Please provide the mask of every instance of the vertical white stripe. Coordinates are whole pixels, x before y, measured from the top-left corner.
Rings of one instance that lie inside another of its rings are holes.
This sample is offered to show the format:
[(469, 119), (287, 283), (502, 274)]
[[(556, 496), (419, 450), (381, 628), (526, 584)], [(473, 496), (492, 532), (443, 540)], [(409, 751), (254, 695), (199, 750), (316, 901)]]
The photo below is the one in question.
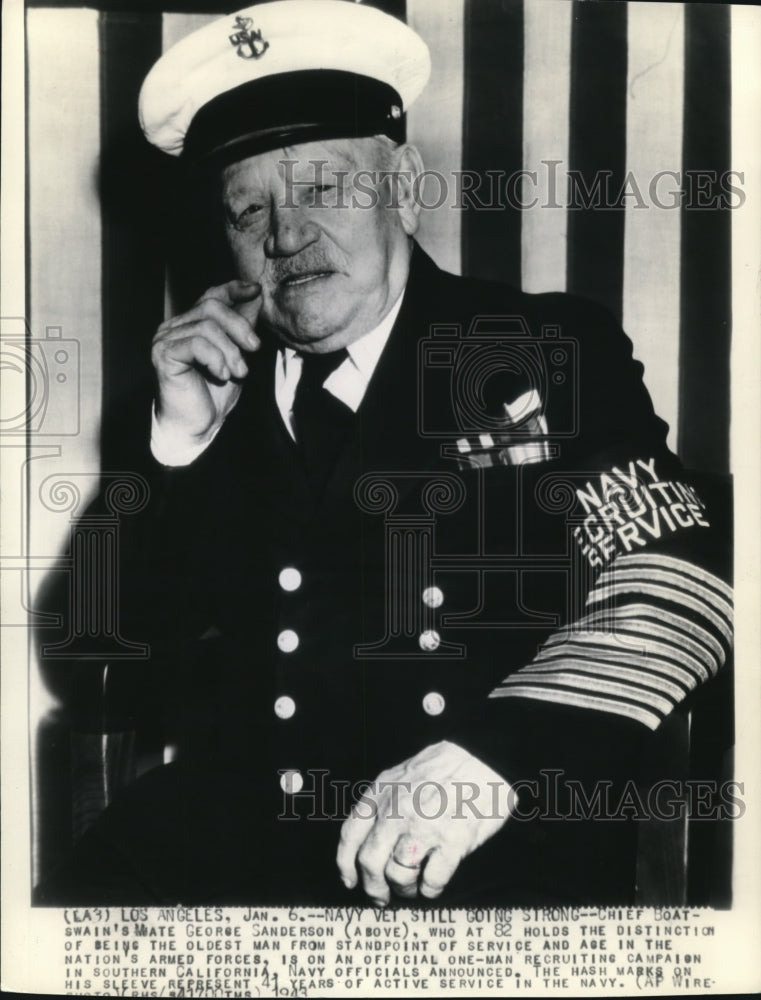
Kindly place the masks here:
[(44, 436), (62, 434), (67, 471), (97, 471), (99, 467), (99, 428), (101, 393), (101, 231), (97, 176), (100, 137), (99, 104), (98, 14), (94, 10), (30, 10), (28, 17), (29, 101), (29, 192), (30, 294), (32, 334), (48, 367), (47, 407), (40, 432)]
[[(48, 475), (87, 474), (77, 481), (83, 493), (79, 513), (97, 487), (102, 384), (101, 318), (101, 227), (96, 175), (100, 140), (98, 13), (92, 10), (30, 10), (27, 17), (29, 184), (29, 261), (30, 321), (34, 357), (41, 368), (32, 403), (43, 402), (33, 428), (29, 472), (29, 553), (53, 561), (68, 536), (70, 513), (52, 511), (39, 500), (39, 486)], [(33, 732), (52, 701), (33, 671), (30, 680), (30, 722)], [(30, 587), (33, 592), (45, 576), (45, 571), (31, 574)], [(46, 447), (35, 461), (35, 450)]]
[[(731, 467), (735, 476), (735, 553), (736, 657), (736, 775), (745, 777), (744, 800), (749, 803), (761, 802), (761, 771), (757, 763), (761, 756), (761, 700), (757, 677), (761, 632), (758, 603), (761, 544), (758, 528), (758, 513), (761, 494), (761, 395), (758, 390), (761, 367), (761, 177), (761, 77), (759, 71), (761, 47), (761, 8), (733, 6), (731, 13), (732, 169), (743, 172), (743, 181), (733, 180), (744, 192), (744, 203), (732, 213), (732, 408)], [(761, 895), (761, 867), (758, 863), (758, 823), (734, 823), (733, 910), (737, 913), (758, 914)], [(737, 947), (751, 949), (758, 934), (758, 917), (743, 921), (734, 933)]]
[(525, 3), (524, 13), (523, 169), (531, 174), (524, 177), (521, 199), (524, 205), (536, 204), (524, 211), (522, 219), (522, 288), (529, 292), (562, 291), (566, 288), (567, 216), (566, 203), (569, 132), (570, 74), (572, 4), (565, 0), (545, 0), (541, 3)]
[(645, 366), (645, 378), (657, 411), (670, 425), (669, 446), (675, 448), (677, 436), (679, 369), (680, 297), (680, 212), (677, 192), (681, 185), (682, 125), (684, 73), (684, 12), (681, 3), (628, 3), (627, 150), (626, 164), (631, 196), (626, 198), (623, 314), (624, 326), (635, 345), (635, 354)]
[[(410, 26), (421, 34), (430, 47), (432, 63), (431, 79), (426, 89), (409, 111), (407, 129), (408, 139), (420, 149), (427, 169), (438, 171), (445, 181), (447, 196), (441, 207), (422, 210), (419, 240), (440, 266), (454, 273), (461, 273), (461, 225), (460, 210), (455, 207), (457, 200), (456, 172), (462, 169), (462, 153), (464, 0), (407, 0), (407, 19)], [(440, 182), (433, 176), (428, 178), (422, 192), (423, 203), (432, 205), (439, 201)]]
[[(1, 627), (0, 632), (0, 679), (2, 714), (0, 764), (2, 799), (0, 842), (3, 846), (3, 862), (0, 886), (4, 918), (0, 942), (4, 989), (19, 991), (32, 988), (33, 950), (30, 941), (30, 922), (24, 912), (28, 898), (30, 839), (30, 785), (26, 770), (30, 748), (27, 714), (27, 636), (24, 627)], [(2, 131), (0, 183), (2, 222), (0, 229), (0, 300), (4, 317), (25, 315), (25, 235), (25, 165), (22, 153), (25, 147), (24, 91), (24, 9), (22, 3), (5, 2), (2, 13)], [(2, 507), (0, 511), (0, 558), (18, 554), (21, 492), (15, 487), (20, 473), (17, 456), (25, 450), (4, 446), (9, 443), (0, 433), (0, 482), (2, 486)], [(26, 403), (24, 382), (2, 360), (0, 367), (0, 400), (2, 417), (23, 413)], [(20, 603), (21, 572), (0, 572), (0, 605), (4, 626), (9, 608)]]

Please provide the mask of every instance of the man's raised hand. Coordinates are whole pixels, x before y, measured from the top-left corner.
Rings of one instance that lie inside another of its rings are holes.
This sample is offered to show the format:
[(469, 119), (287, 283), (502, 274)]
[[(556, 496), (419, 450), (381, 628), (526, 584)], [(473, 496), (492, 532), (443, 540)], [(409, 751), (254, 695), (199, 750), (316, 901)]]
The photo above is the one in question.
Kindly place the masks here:
[(504, 826), (513, 805), (510, 786), (502, 777), (458, 745), (443, 741), (426, 748), (405, 762), (380, 774), (374, 784), (355, 805), (342, 827), (337, 857), (338, 868), (345, 885), (352, 889), (357, 885), (359, 871), (364, 891), (377, 906), (389, 904), (392, 891), (403, 898), (425, 897), (434, 898), (441, 894), (461, 861)]
[(153, 340), (152, 357), (157, 379), (156, 415), (161, 426), (197, 442), (207, 440), (221, 424), (237, 402), (241, 389), (241, 381), (249, 371), (243, 353), (257, 350), (261, 342), (253, 331), (261, 303), (259, 284), (234, 280), (208, 290), (190, 310), (161, 324)]

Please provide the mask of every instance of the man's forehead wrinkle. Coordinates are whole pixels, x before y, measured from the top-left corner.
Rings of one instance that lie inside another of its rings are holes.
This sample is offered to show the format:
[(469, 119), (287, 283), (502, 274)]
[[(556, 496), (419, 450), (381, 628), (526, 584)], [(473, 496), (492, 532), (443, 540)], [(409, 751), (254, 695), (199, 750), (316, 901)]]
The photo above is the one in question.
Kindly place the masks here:
[(311, 143), (285, 146), (283, 150), (284, 158), (290, 162), (296, 161), (296, 165), (327, 162), (327, 167), (340, 168), (347, 165), (351, 168), (358, 169), (363, 158), (359, 141), (355, 139), (337, 139)]
[(337, 140), (325, 142), (325, 148), (336, 160), (341, 161), (346, 164), (355, 169), (359, 167), (361, 157), (357, 155), (359, 151), (357, 140)]
[(232, 177), (225, 177), (222, 187), (222, 191), (223, 199), (228, 202), (243, 198), (249, 196), (252, 192), (252, 185), (250, 181), (246, 179), (245, 175), (237, 173)]
[(246, 160), (232, 165), (225, 170), (222, 177), (222, 194), (224, 199), (237, 198), (248, 198), (254, 195), (265, 197), (265, 172), (261, 164), (257, 164), (250, 160)]

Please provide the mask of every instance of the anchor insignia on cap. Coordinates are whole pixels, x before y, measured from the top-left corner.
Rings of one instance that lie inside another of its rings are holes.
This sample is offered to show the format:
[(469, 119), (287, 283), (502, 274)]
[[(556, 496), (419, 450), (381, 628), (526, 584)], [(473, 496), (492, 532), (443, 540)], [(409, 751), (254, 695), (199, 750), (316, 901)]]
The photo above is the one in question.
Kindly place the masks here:
[(232, 45), (237, 47), (238, 56), (248, 59), (252, 58), (259, 59), (269, 47), (269, 42), (263, 39), (261, 30), (252, 30), (253, 18), (236, 16), (235, 33), (229, 36), (229, 40)]

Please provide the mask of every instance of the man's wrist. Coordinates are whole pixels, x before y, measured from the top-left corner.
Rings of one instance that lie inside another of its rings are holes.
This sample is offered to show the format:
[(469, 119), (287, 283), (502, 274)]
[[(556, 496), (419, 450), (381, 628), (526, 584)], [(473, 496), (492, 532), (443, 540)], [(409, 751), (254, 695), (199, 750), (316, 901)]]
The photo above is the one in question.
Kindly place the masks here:
[(152, 408), (150, 448), (154, 458), (162, 465), (169, 467), (180, 467), (190, 465), (209, 447), (219, 431), (221, 424), (214, 427), (204, 435), (193, 435), (182, 429), (160, 420), (156, 411), (155, 401)]

